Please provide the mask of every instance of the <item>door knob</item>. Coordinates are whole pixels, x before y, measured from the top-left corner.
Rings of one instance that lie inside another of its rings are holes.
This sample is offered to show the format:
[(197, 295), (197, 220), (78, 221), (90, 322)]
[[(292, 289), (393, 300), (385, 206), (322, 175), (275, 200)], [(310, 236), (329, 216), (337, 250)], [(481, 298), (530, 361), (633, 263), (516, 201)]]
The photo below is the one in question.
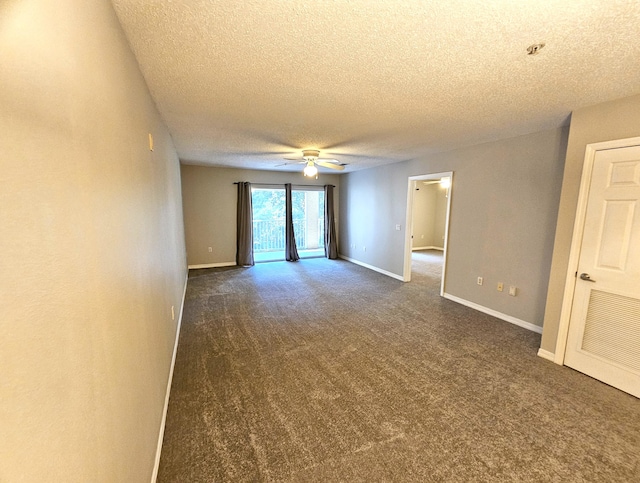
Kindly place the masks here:
[(591, 279), (589, 274), (587, 273), (581, 273), (580, 275), (580, 279), (586, 281), (591, 282), (595, 282), (595, 280)]

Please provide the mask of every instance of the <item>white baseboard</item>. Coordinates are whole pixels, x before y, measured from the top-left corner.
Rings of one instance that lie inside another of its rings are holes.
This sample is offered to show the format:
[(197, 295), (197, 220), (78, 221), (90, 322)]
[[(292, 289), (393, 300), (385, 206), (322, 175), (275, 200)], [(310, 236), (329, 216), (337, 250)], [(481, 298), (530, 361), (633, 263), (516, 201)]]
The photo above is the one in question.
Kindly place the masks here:
[(542, 327), (506, 314), (494, 310), (446, 293), (443, 296), (448, 299), (487, 314), (537, 333), (542, 333)]
[(197, 269), (214, 268), (223, 267), (236, 266), (236, 262), (222, 262), (218, 263), (202, 264), (190, 265), (189, 264), (188, 269)]
[(444, 249), (443, 247), (431, 246), (426, 246), (422, 247), (414, 247), (413, 246), (412, 251), (425, 250), (435, 250), (444, 251)]
[(540, 348), (537, 353), (538, 356), (544, 359), (548, 360), (552, 362), (555, 362), (555, 354)]
[(159, 433), (155, 459), (151, 482), (152, 483), (156, 483), (158, 475), (162, 447), (164, 435), (172, 381), (178, 346), (179, 337), (180, 333), (187, 286), (188, 278), (188, 270), (185, 280), (182, 299), (180, 309), (178, 313), (178, 319), (176, 329), (174, 347), (170, 367), (165, 396), (165, 399)]
[(404, 278), (401, 276), (366, 263), (345, 256), (339, 253), (339, 258), (343, 259), (350, 262), (364, 267), (385, 275), (390, 277), (404, 282)]

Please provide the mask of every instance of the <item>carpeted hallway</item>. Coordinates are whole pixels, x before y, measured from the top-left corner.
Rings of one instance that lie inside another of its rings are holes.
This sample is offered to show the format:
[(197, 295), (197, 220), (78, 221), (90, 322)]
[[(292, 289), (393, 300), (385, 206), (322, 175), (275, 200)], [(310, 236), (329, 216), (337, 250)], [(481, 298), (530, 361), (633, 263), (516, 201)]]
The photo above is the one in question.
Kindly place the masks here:
[(320, 259), (262, 264), (249, 268), (195, 270), (190, 273), (159, 474), (159, 482), (296, 481), (570, 481), (617, 482), (640, 481), (640, 400), (565, 367), (537, 358), (539, 335), (439, 297), (439, 254), (429, 251), (414, 255), (413, 282), (406, 284), (344, 261)]

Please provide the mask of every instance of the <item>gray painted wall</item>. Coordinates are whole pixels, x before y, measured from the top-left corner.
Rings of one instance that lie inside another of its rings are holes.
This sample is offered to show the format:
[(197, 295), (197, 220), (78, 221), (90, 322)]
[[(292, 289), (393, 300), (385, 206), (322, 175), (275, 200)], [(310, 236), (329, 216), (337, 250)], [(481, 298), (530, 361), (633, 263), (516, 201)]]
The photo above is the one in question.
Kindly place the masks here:
[[(0, 306), (0, 480), (4, 482), (151, 482), (177, 326), (171, 315), (172, 304), (178, 316), (186, 273), (178, 157), (109, 1), (63, 0), (0, 1), (0, 207)], [(148, 133), (155, 135), (155, 151), (149, 152)]]
[(444, 240), (446, 228), (446, 219), (448, 190), (443, 188), (438, 185), (437, 190), (435, 213), (434, 227), (433, 246), (444, 248)]
[(640, 95), (638, 95), (592, 106), (577, 110), (572, 115), (557, 226), (556, 231), (544, 324), (541, 348), (554, 354), (556, 342), (565, 281), (568, 267), (569, 255), (584, 160), (586, 144), (640, 136)]
[[(247, 181), (255, 183), (271, 183), (281, 185), (288, 183), (303, 185), (321, 186), (327, 184), (334, 184), (336, 223), (337, 228), (340, 202), (339, 188), (340, 176), (333, 174), (320, 173), (317, 180), (306, 178), (301, 173), (265, 171), (209, 167), (182, 164), (181, 169), (184, 218), (188, 265), (200, 265), (222, 263), (235, 263), (236, 249), (236, 218), (237, 186), (232, 183), (239, 181)], [(208, 247), (212, 247), (212, 252), (208, 252)]]
[[(568, 128), (561, 128), (473, 146), (398, 164), (383, 166), (343, 175), (341, 181), (341, 212), (340, 240), (341, 254), (398, 275), (402, 275), (408, 176), (454, 171), (446, 282), (445, 292), (533, 324), (542, 325), (567, 139)], [(498, 282), (519, 287), (517, 298), (495, 289)], [(484, 276), (484, 286), (476, 285), (477, 276)], [(396, 223), (402, 225), (402, 231), (395, 230)]]
[(435, 219), (436, 193), (435, 185), (423, 185), (419, 180), (414, 190), (413, 197), (413, 213), (412, 248), (418, 247), (433, 246), (435, 226)]
[(446, 194), (447, 190), (442, 188), (439, 184), (433, 184), (425, 185), (419, 179), (414, 190), (413, 207), (413, 232), (412, 247), (433, 247), (444, 248), (444, 240), (447, 202)]

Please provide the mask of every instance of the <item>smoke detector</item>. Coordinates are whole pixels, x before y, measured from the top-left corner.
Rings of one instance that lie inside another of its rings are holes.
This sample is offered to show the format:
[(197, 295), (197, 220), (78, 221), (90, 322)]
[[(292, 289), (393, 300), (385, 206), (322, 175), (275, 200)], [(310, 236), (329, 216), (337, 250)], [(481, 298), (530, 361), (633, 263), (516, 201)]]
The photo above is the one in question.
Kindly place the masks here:
[(534, 44), (530, 45), (527, 49), (528, 55), (534, 55), (538, 54), (541, 49), (545, 46), (545, 43), (537, 43), (539, 44)]

